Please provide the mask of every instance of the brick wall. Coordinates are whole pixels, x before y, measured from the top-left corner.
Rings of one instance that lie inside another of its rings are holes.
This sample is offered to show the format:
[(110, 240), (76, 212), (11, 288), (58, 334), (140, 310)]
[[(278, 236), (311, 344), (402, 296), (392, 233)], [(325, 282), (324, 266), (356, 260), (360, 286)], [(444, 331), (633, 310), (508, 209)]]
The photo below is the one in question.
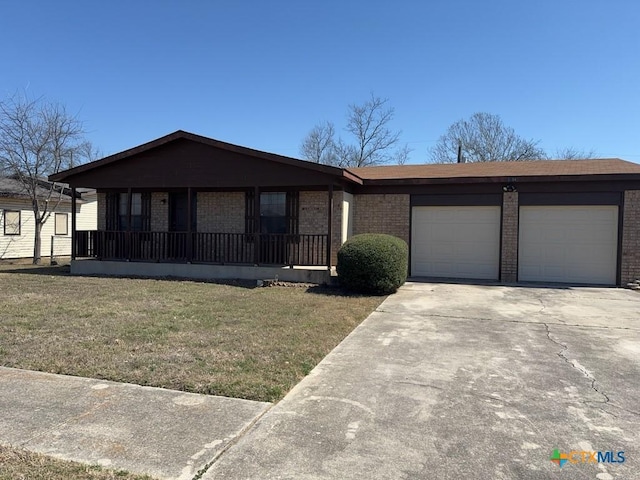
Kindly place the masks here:
[(625, 191), (624, 200), (623, 223), (622, 246), (621, 283), (623, 286), (630, 282), (640, 278), (640, 190), (635, 190), (631, 191)]
[(102, 230), (102, 231), (106, 230), (106, 197), (107, 197), (106, 193), (97, 193), (97, 230)]
[[(328, 220), (327, 213), (328, 195), (326, 191), (302, 191), (299, 195), (299, 234), (325, 234), (327, 230), (327, 224)], [(336, 202), (334, 194), (334, 203)]]
[[(325, 191), (302, 191), (299, 195), (299, 234), (326, 234), (328, 222), (328, 193)], [(332, 231), (332, 264), (335, 265), (337, 261), (337, 251), (341, 244), (342, 202), (342, 191), (334, 191), (333, 196)]]
[(199, 232), (222, 233), (244, 233), (245, 229), (245, 192), (197, 192), (197, 229)]
[(354, 235), (365, 233), (383, 233), (393, 235), (409, 242), (410, 204), (410, 196), (406, 194), (363, 194), (365, 195), (354, 195)]
[(518, 217), (519, 213), (518, 192), (505, 192), (503, 195), (502, 218), (501, 260), (501, 264), (500, 281), (507, 283), (514, 283), (517, 281), (518, 263)]
[(150, 227), (151, 231), (161, 232), (165, 232), (169, 230), (168, 220), (169, 214), (169, 196), (167, 192), (152, 192), (151, 197), (151, 210)]

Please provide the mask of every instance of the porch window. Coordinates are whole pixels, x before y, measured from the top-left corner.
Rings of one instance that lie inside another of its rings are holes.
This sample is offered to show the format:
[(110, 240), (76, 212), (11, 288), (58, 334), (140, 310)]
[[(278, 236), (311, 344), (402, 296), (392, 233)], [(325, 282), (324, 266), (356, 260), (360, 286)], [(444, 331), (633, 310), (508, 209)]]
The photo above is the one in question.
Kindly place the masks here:
[(261, 233), (280, 234), (288, 233), (287, 214), (287, 196), (285, 192), (266, 192), (260, 194), (260, 203)]
[[(107, 198), (107, 230), (128, 231), (128, 193), (110, 193)], [(150, 231), (150, 225), (151, 195), (147, 193), (133, 192), (131, 198), (131, 231)]]
[[(298, 232), (298, 192), (262, 192), (260, 195), (259, 207), (260, 225), (260, 233), (271, 234), (290, 234)], [(254, 191), (249, 191), (246, 196), (246, 233), (254, 233), (258, 230), (255, 224), (254, 209)]]
[(18, 210), (4, 210), (4, 235), (21, 235), (21, 212)]

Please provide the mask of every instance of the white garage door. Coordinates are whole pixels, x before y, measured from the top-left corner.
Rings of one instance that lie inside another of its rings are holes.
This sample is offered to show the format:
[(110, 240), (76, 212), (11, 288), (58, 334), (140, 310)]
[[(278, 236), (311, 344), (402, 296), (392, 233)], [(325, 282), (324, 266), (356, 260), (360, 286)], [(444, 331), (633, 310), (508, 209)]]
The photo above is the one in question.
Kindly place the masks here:
[(500, 206), (420, 206), (412, 208), (411, 267), (411, 275), (418, 276), (482, 279), (497, 280), (499, 275), (500, 221)]
[(571, 283), (616, 284), (618, 207), (608, 206), (524, 206), (520, 208), (519, 229), (519, 271), (518, 280), (523, 281), (537, 281)]

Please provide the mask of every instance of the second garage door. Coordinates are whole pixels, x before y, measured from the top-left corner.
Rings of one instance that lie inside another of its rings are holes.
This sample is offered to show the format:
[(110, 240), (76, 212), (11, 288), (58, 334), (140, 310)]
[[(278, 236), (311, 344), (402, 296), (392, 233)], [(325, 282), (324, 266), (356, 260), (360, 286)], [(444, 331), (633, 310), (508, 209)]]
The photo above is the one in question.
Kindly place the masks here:
[(411, 276), (420, 276), (498, 280), (499, 274), (500, 224), (500, 206), (419, 206), (412, 208), (411, 264)]
[(524, 206), (520, 208), (519, 229), (519, 266), (518, 280), (523, 281), (534, 281), (612, 285), (616, 283), (618, 211), (617, 206)]

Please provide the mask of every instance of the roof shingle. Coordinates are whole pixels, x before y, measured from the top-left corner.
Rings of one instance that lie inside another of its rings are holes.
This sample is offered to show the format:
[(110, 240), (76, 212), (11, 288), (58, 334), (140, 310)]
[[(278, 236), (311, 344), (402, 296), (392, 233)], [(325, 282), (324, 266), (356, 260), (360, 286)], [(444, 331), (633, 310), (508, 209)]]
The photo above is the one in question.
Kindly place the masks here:
[(610, 159), (566, 160), (554, 160), (511, 162), (498, 162), (447, 164), (435, 164), (384, 166), (349, 168), (350, 172), (365, 180), (437, 179), (499, 177), (571, 176), (623, 174), (640, 174), (640, 164), (630, 162), (616, 158)]

